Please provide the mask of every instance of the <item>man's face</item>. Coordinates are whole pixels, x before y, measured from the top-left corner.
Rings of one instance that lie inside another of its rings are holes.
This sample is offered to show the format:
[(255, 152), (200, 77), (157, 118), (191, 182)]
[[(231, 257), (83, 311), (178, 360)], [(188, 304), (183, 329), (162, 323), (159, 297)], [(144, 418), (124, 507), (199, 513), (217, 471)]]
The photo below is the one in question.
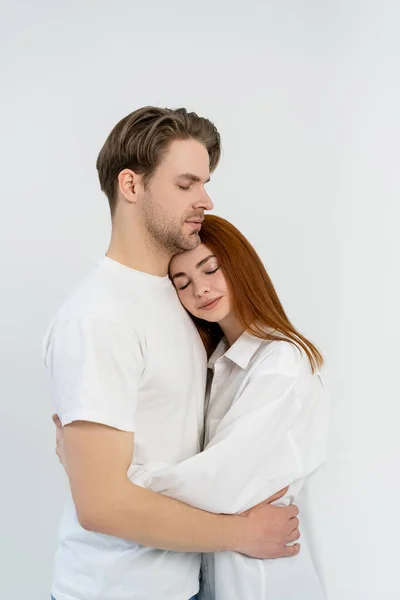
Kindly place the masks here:
[(204, 211), (213, 209), (213, 205), (205, 189), (205, 185), (209, 180), (209, 156), (206, 147), (197, 141), (190, 139), (173, 141), (163, 159), (145, 189), (141, 201), (142, 218), (148, 234), (157, 245), (162, 247), (169, 253), (173, 254), (195, 248), (200, 244), (199, 234), (204, 216)]

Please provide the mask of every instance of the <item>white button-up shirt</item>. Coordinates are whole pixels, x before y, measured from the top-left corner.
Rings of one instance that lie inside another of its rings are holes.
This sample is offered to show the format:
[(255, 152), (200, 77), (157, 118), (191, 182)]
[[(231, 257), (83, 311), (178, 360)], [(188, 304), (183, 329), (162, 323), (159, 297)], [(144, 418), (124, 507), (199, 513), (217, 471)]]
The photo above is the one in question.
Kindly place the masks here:
[[(139, 481), (155, 490), (201, 509), (217, 513), (233, 514), (240, 513), (261, 502), (286, 486), (290, 486), (287, 495), (276, 504), (287, 504), (294, 500), (307, 477), (326, 461), (328, 401), (319, 373), (313, 376), (307, 356), (291, 343), (284, 341), (266, 341), (245, 333), (229, 349), (225, 338), (221, 341), (209, 361), (209, 367), (213, 372), (212, 382), (208, 386), (205, 440), (205, 448), (203, 452), (176, 465), (160, 469), (161, 465), (148, 466), (147, 474), (137, 473)], [(302, 535), (300, 552), (296, 557), (265, 560), (253, 559), (235, 552), (221, 552), (204, 556), (201, 600), (324, 600), (325, 597), (308, 550), (306, 541)]]

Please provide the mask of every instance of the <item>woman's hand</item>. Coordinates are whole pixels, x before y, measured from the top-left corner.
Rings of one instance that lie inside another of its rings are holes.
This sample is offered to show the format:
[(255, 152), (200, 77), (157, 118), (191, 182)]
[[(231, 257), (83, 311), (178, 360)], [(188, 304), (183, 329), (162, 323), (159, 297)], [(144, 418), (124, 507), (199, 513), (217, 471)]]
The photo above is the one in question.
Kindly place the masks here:
[(57, 414), (55, 414), (51, 417), (56, 427), (56, 453), (58, 457), (61, 464), (65, 467), (65, 460), (64, 437), (64, 430), (61, 422)]

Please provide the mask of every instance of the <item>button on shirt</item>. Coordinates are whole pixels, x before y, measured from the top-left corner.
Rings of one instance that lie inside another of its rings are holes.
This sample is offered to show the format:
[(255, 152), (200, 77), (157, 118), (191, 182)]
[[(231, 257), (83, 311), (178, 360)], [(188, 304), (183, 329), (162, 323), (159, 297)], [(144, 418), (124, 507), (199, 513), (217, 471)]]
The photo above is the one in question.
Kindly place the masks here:
[[(288, 504), (296, 497), (306, 478), (326, 461), (328, 410), (328, 399), (319, 374), (313, 374), (307, 357), (299, 348), (284, 340), (275, 341), (261, 340), (245, 332), (229, 349), (225, 338), (221, 342), (207, 364), (214, 374), (207, 396), (205, 447), (203, 452), (180, 463), (148, 472), (146, 484), (154, 490), (175, 498), (198, 508), (216, 513), (237, 514), (259, 503), (286, 486), (290, 486), (287, 495), (277, 503)], [(205, 555), (203, 562), (203, 588), (201, 594), (202, 600), (324, 600), (324, 594), (303, 536), (301, 540), (301, 552), (295, 557), (267, 560), (253, 559), (234, 552), (223, 552)]]

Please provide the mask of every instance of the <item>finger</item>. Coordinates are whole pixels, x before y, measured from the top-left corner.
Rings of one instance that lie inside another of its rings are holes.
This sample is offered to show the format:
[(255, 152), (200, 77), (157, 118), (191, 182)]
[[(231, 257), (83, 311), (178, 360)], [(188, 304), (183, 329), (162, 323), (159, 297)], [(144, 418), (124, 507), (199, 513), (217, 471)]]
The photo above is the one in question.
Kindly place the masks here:
[(270, 497), (266, 500), (267, 503), (271, 503), (283, 497), (287, 492), (289, 488), (288, 486), (283, 489), (279, 491)]
[(294, 518), (298, 516), (299, 512), (299, 510), (297, 506), (292, 504), (288, 506), (289, 518)]
[(61, 420), (60, 420), (58, 415), (56, 414), (55, 413), (52, 417), (53, 422), (56, 426), (57, 428), (62, 427), (62, 425)]
[(292, 546), (285, 546), (284, 551), (285, 552), (281, 555), (284, 557), (287, 557), (294, 556), (298, 554), (300, 550), (300, 544), (297, 543)]
[(298, 540), (300, 537), (300, 532), (298, 528), (294, 530), (293, 530), (290, 534), (287, 541), (290, 542), (292, 542)]
[(290, 532), (299, 527), (299, 519), (296, 517), (289, 519), (289, 524)]

